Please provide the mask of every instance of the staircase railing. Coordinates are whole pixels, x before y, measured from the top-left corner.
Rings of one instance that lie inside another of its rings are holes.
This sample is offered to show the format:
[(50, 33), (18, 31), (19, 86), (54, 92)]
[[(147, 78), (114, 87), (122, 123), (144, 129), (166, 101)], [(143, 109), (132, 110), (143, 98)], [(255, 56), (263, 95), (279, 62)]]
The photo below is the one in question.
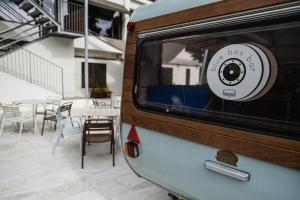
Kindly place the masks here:
[(12, 52), (0, 57), (0, 70), (31, 83), (49, 90), (62, 95), (64, 94), (63, 75), (63, 68), (48, 60), (43, 58), (36, 54), (26, 49), (20, 47)]
[[(29, 0), (34, 3), (44, 10), (46, 12), (52, 16), (54, 18), (56, 18), (57, 17), (55, 12), (56, 8), (56, 4), (55, 1), (43, 0)], [(51, 3), (53, 3), (54, 7), (52, 9), (51, 7)]]
[(27, 19), (23, 16), (21, 15), (5, 1), (0, 1), (0, 8), (1, 12), (0, 13), (0, 17), (1, 17), (6, 20), (13, 22), (20, 23), (26, 23), (27, 21)]
[(49, 6), (50, 1), (48, 0), (27, 0), (27, 2), (28, 2), (33, 6), (45, 16), (53, 23), (58, 26), (60, 26), (60, 24), (57, 19), (56, 10), (57, 5), (55, 3), (55, 8), (51, 9)]

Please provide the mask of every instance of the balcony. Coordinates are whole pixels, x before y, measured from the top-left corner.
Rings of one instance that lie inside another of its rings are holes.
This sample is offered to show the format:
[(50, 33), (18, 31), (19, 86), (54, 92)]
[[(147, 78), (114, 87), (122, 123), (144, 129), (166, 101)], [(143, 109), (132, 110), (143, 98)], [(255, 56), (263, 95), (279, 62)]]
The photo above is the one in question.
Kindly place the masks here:
[(84, 12), (85, 14), (84, 8), (82, 5), (68, 2), (64, 1), (61, 1), (61, 10), (60, 8), (61, 13), (60, 17), (61, 26), (61, 30), (66, 31), (64, 32), (69, 32), (81, 34), (84, 34)]

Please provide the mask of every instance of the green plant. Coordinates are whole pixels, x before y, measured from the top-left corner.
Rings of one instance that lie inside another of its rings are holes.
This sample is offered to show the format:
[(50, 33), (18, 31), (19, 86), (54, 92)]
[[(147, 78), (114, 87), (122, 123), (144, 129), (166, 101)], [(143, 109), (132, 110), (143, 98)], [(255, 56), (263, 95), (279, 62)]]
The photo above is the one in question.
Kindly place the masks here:
[(97, 87), (90, 89), (92, 90), (91, 93), (91, 98), (106, 98), (111, 97), (112, 92), (109, 88), (105, 87)]

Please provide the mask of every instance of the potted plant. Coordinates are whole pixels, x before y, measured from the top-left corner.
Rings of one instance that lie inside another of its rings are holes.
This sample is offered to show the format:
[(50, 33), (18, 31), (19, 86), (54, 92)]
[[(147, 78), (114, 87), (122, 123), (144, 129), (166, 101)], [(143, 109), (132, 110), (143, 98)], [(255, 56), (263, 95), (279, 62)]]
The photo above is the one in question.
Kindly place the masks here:
[(95, 87), (93, 88), (92, 88), (91, 92), (91, 96), (89, 97), (94, 98), (111, 98), (112, 91), (109, 88), (105, 87)]
[(112, 94), (112, 91), (108, 88), (105, 89), (106, 95), (107, 98), (111, 98)]

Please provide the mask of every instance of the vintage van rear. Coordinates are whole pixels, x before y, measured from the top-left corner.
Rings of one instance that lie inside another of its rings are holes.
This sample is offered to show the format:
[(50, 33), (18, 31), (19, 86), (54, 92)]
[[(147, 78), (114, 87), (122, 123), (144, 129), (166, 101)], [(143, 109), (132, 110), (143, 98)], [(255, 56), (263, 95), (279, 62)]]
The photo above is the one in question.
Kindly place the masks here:
[(300, 29), (300, 2), (283, 0), (258, 0), (246, 1), (236, 0), (216, 1), (180, 0), (161, 0), (155, 3), (135, 10), (128, 26), (122, 101), (121, 143), (125, 159), (136, 174), (161, 186), (174, 193), (187, 199), (205, 199), (209, 200), (232, 199), (255, 200), (300, 200), (300, 194)]

